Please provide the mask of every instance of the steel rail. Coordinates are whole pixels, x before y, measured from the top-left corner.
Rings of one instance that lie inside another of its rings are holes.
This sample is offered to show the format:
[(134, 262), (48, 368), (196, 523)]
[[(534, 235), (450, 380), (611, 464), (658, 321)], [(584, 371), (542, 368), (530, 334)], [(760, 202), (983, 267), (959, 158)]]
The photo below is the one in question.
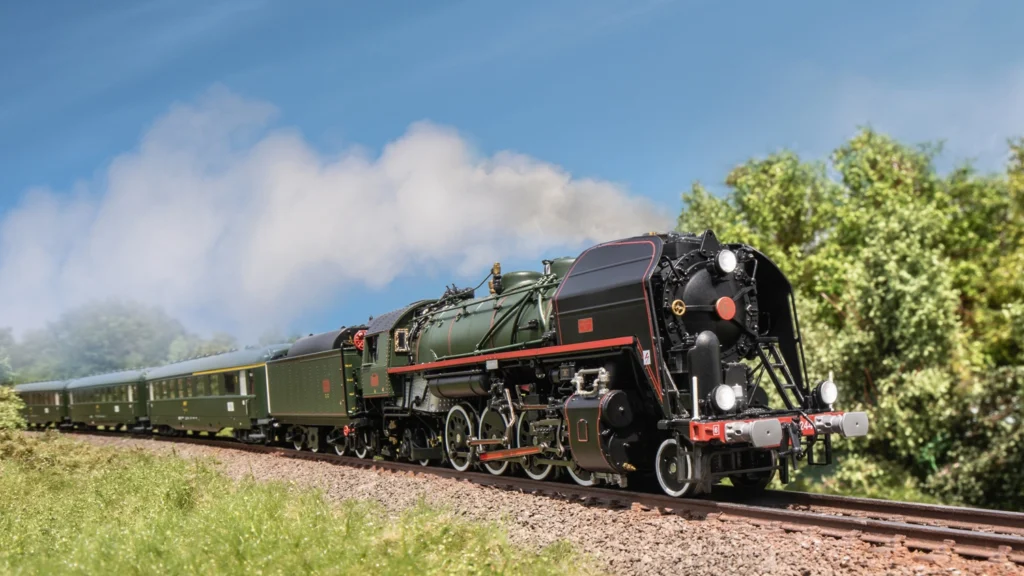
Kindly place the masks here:
[(461, 472), (448, 468), (385, 460), (362, 459), (322, 452), (297, 451), (289, 448), (239, 442), (230, 438), (204, 437), (174, 437), (99, 431), (76, 431), (64, 433), (119, 437), (132, 437), (233, 449), (357, 468), (428, 475), (468, 481), (478, 485), (618, 507), (640, 506), (695, 519), (743, 520), (776, 526), (794, 533), (816, 528), (820, 534), (838, 538), (855, 538), (877, 545), (901, 545), (909, 549), (930, 552), (951, 552), (964, 557), (987, 560), (1008, 560), (1024, 566), (1024, 536), (891, 520), (790, 509), (786, 506), (819, 506), (851, 511), (930, 519), (937, 522), (963, 524), (968, 517), (968, 523), (1005, 528), (1024, 528), (1024, 513), (889, 501), (801, 492), (769, 491), (762, 496), (741, 501), (733, 491), (717, 491), (708, 498), (674, 498), (667, 495), (609, 488), (589, 487), (559, 481), (541, 481), (510, 475), (497, 476), (481, 472)]
[(828, 508), (846, 512), (857, 512), (872, 516), (902, 518), (906, 520), (931, 521), (938, 522), (948, 526), (963, 526), (974, 525), (980, 528), (990, 528), (984, 531), (1007, 531), (1024, 535), (1024, 513), (999, 510), (957, 506), (884, 500), (878, 499), (793, 491), (769, 490), (758, 496), (753, 498), (730, 494), (731, 490), (719, 492), (715, 495), (766, 506), (804, 507), (813, 508)]

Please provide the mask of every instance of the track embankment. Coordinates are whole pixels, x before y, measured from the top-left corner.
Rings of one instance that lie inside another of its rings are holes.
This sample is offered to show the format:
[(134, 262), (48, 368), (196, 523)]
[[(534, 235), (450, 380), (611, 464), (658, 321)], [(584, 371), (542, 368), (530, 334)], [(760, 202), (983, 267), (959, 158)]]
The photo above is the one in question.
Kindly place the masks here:
[(1024, 574), (1019, 546), (1024, 540), (999, 512), (990, 518), (958, 516), (956, 528), (950, 525), (947, 507), (914, 508), (914, 515), (898, 502), (886, 509), (858, 498), (844, 508), (835, 497), (772, 492), (757, 500), (742, 502), (726, 492), (716, 493), (713, 499), (674, 499), (658, 494), (601, 488), (584, 488), (573, 484), (477, 473), (461, 474), (450, 469), (301, 452), (282, 448), (244, 445), (207, 438), (143, 439), (120, 435), (73, 435), (84, 442), (176, 454), (183, 457), (213, 457), (230, 477), (283, 481), (321, 489), (332, 499), (358, 498), (380, 501), (394, 515), (422, 501), (454, 510), (467, 518), (502, 522), (515, 542), (542, 546), (564, 538), (599, 560), (614, 574), (967, 574)]

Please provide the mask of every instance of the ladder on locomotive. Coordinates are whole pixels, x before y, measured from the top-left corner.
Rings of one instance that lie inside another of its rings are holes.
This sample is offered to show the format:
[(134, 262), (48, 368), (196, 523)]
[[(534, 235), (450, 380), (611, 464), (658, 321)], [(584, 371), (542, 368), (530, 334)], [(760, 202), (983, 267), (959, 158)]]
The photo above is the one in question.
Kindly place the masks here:
[[(793, 410), (803, 406), (807, 391), (797, 384), (779, 349), (778, 339), (773, 337), (760, 337), (758, 341), (757, 351), (763, 367), (773, 382), (787, 408)], [(796, 398), (796, 404), (790, 397), (790, 393)]]

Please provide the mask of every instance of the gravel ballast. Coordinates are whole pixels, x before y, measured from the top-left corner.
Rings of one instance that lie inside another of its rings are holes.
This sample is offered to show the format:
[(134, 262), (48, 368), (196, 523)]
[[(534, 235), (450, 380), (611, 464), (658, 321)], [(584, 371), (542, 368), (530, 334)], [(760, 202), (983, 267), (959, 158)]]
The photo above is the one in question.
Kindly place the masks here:
[(609, 509), (553, 498), (478, 486), (468, 482), (431, 476), (362, 469), (237, 450), (142, 439), (76, 435), (79, 441), (122, 448), (137, 448), (189, 458), (214, 458), (224, 473), (236, 480), (251, 476), (258, 480), (286, 481), (305, 487), (319, 488), (332, 500), (351, 498), (378, 501), (394, 514), (413, 506), (421, 499), (434, 506), (448, 509), (467, 519), (496, 521), (506, 528), (512, 541), (525, 546), (541, 546), (565, 539), (603, 564), (610, 573), (623, 575), (748, 574), (796, 575), (847, 574), (1024, 574), (1024, 568), (1009, 562), (972, 561), (954, 555), (917, 553), (901, 547), (876, 546), (857, 540), (826, 537), (814, 532), (788, 533), (777, 527), (755, 525), (743, 521), (695, 520), (639, 509)]

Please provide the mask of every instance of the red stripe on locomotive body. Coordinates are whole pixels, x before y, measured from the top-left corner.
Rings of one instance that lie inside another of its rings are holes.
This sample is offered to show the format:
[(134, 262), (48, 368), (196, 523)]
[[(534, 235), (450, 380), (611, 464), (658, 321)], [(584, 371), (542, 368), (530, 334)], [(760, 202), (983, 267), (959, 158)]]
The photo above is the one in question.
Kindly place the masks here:
[(617, 347), (627, 347), (633, 345), (635, 337), (629, 336), (576, 344), (554, 346), (501, 353), (484, 354), (470, 357), (445, 360), (388, 369), (388, 374), (397, 374), (415, 372), (482, 363), (488, 360), (505, 360), (556, 355), (565, 353), (605, 349)]

